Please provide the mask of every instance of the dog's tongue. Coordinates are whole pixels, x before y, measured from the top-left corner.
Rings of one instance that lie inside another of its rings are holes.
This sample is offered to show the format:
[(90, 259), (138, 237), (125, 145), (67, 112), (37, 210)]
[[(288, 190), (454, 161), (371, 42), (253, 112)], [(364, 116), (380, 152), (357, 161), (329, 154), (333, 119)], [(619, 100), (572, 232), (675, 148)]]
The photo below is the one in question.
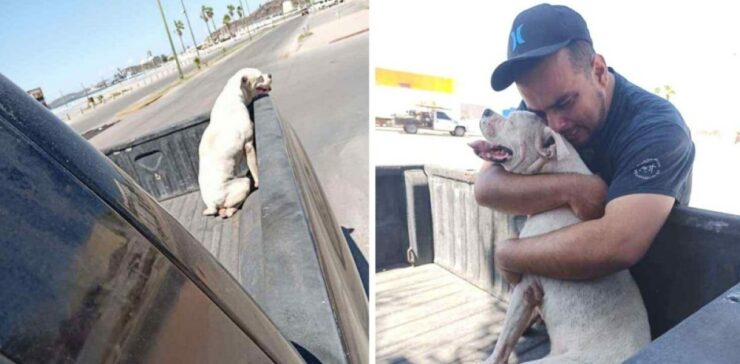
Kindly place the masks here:
[(488, 158), (494, 151), (494, 145), (484, 140), (477, 140), (467, 144), (473, 149), (475, 154), (482, 159), (492, 161)]
[(507, 152), (499, 148), (495, 145), (484, 140), (476, 140), (467, 144), (474, 150), (474, 153), (480, 158), (487, 161), (494, 162), (500, 162), (507, 159), (509, 156)]

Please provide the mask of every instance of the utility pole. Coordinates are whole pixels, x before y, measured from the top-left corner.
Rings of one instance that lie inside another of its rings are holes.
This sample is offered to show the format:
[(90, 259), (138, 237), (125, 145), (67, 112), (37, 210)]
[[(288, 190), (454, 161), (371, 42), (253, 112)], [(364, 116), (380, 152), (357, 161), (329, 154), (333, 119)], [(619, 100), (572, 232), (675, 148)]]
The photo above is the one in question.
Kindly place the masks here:
[(65, 113), (68, 121), (72, 120), (71, 119), (69, 115), (69, 110), (68, 101), (68, 97), (67, 99), (60, 88), (59, 92), (62, 99), (63, 97), (65, 104)]
[[(183, 0), (181, 0), (181, 2), (183, 10), (183, 14), (185, 15), (191, 35), (193, 41), (197, 56), (200, 60), (200, 54), (199, 52), (197, 43), (195, 38), (194, 35), (191, 24), (189, 20)], [(200, 67), (198, 63), (198, 68)]]
[[(247, 5), (246, 9), (247, 11), (247, 22), (246, 20), (248, 35), (249, 35), (249, 39), (252, 40), (252, 36), (250, 28), (249, 20), (250, 12), (248, 6), (248, 0), (246, 1)], [(240, 6), (241, 4), (241, 0), (239, 0), (240, 2)], [(241, 8), (244, 9), (244, 7)]]
[[(86, 100), (88, 103), (87, 105), (89, 105), (89, 101), (90, 96), (89, 95), (86, 88), (82, 82), (80, 82), (81, 85), (85, 94), (86, 98)], [(93, 101), (93, 108), (95, 107), (94, 100)], [(80, 109), (81, 113), (83, 113), (82, 108)]]
[(157, 0), (157, 1), (159, 8), (163, 21), (169, 42), (170, 43), (172, 52), (175, 59), (178, 70), (180, 75), (180, 79), (184, 79), (184, 77), (174, 45), (172, 41), (171, 37), (167, 23), (160, 0)]

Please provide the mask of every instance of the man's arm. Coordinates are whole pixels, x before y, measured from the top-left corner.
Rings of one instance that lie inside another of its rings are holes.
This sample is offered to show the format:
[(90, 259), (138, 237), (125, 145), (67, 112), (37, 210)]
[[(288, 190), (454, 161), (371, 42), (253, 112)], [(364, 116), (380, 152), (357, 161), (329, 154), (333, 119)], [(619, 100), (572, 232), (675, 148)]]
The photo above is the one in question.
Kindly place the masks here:
[(560, 279), (591, 279), (604, 276), (632, 266), (642, 258), (667, 218), (675, 201), (673, 197), (655, 194), (632, 194), (615, 199), (606, 206), (605, 214), (602, 218), (573, 225), (547, 234), (521, 239), (512, 239), (497, 244), (495, 253), (496, 267), (510, 273), (528, 273)]
[(605, 198), (607, 190), (606, 184), (597, 176), (574, 174), (524, 175), (511, 174), (499, 166), (485, 161), (478, 175), (474, 188), (475, 196), (478, 204), (512, 214), (529, 215), (551, 210), (563, 206), (568, 205), (582, 221), (598, 218), (603, 215)]

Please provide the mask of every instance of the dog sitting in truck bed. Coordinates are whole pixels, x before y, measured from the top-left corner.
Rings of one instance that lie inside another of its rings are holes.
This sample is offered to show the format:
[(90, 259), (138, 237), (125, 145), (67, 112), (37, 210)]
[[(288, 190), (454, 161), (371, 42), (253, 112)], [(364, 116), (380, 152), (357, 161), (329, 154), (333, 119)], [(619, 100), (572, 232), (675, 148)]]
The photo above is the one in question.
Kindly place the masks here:
[(199, 147), (199, 186), (206, 208), (203, 212), (204, 215), (217, 215), (223, 218), (231, 217), (243, 203), (250, 191), (250, 179), (246, 177), (237, 178), (237, 172), (244, 157), (255, 185), (259, 186), (256, 152), (254, 141), (254, 128), (247, 107), (257, 95), (271, 91), (272, 76), (252, 68), (244, 68), (231, 77), (214, 103), (210, 118), (210, 122), (203, 135)]
[[(581, 281), (569, 281), (525, 274), (512, 291), (504, 325), (493, 352), (485, 363), (505, 363), (537, 308), (547, 326), (551, 344), (551, 353), (536, 363), (621, 363), (650, 342), (650, 333), (646, 310), (638, 288), (628, 270), (623, 270), (612, 275), (593, 280)], [(591, 174), (575, 150), (566, 140), (546, 126), (544, 122), (533, 113), (524, 111), (512, 113), (508, 119), (486, 110), (480, 123), (482, 133), (487, 141), (476, 141), (470, 144), (478, 156), (485, 160), (498, 164), (511, 173), (526, 174), (555, 173), (572, 173)], [(542, 234), (581, 222), (569, 208), (565, 207), (530, 216), (520, 234), (521, 238)]]

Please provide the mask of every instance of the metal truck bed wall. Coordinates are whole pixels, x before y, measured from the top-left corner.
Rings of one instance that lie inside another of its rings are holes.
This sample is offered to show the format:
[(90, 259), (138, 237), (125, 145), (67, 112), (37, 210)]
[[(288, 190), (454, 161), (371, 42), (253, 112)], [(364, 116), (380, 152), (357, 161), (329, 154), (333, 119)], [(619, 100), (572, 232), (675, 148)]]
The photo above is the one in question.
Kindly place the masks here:
[(192, 192), (198, 190), (198, 146), (202, 135), (209, 122), (207, 114), (163, 130), (107, 149), (102, 152), (107, 156), (149, 193), (158, 200), (163, 200)]
[(198, 191), (198, 143), (209, 121), (206, 115), (106, 150), (105, 154), (155, 198), (222, 263), (307, 359), (328, 363), (367, 362), (368, 328), (367, 297), (346, 241), (331, 211), (300, 143), (289, 126), (280, 120), (269, 96), (254, 101), (249, 109), (255, 123), (256, 145), (261, 187), (249, 195), (242, 208), (234, 217), (225, 220), (200, 215), (205, 208)]
[[(376, 224), (377, 253), (375, 271), (392, 268), (405, 260), (409, 246), (420, 246), (432, 251), (433, 261), (475, 285), (502, 299), (506, 298), (506, 287), (494, 270), (492, 253), (495, 242), (509, 237), (514, 225), (511, 217), (476, 205), (473, 195), (472, 187), (476, 172), (466, 172), (430, 167), (376, 167), (376, 211), (383, 211)], [(653, 337), (657, 338), (740, 282), (740, 216), (731, 215), (691, 208), (679, 207), (674, 209), (644, 259), (631, 269), (640, 289), (648, 311)], [(420, 205), (412, 199), (423, 198), (423, 194), (410, 194), (405, 175), (421, 172), (426, 173), (431, 210), (409, 211), (414, 206)], [(432, 238), (410, 234), (422, 224), (431, 224), (433, 232)], [(724, 343), (723, 350), (729, 350), (729, 337)], [(381, 254), (379, 249), (387, 249), (394, 254)], [(415, 224), (415, 229), (408, 227)]]

